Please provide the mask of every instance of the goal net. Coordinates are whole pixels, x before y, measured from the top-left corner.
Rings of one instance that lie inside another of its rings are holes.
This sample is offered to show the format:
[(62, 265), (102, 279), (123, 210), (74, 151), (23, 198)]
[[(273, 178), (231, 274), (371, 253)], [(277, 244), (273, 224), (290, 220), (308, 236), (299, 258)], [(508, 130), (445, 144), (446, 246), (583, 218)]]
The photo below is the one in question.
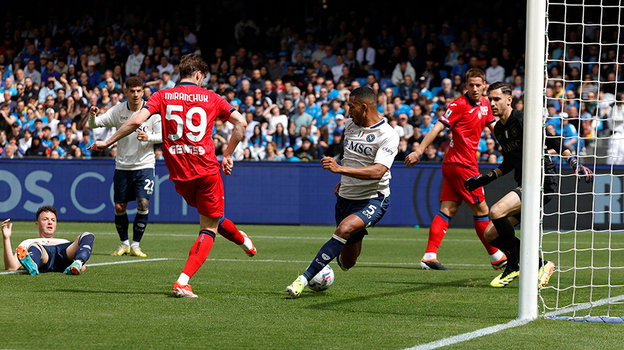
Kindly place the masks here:
[(555, 262), (557, 267), (548, 285), (539, 291), (543, 315), (547, 317), (595, 322), (622, 322), (624, 314), (624, 96), (624, 6), (617, 0), (546, 0), (546, 49), (544, 91), (544, 130), (550, 129), (562, 137), (562, 142), (577, 156), (579, 161), (595, 173), (594, 182), (588, 184), (573, 173), (563, 158), (554, 156), (557, 172), (558, 187), (555, 194), (543, 193), (544, 198), (552, 197), (541, 212), (541, 258)]

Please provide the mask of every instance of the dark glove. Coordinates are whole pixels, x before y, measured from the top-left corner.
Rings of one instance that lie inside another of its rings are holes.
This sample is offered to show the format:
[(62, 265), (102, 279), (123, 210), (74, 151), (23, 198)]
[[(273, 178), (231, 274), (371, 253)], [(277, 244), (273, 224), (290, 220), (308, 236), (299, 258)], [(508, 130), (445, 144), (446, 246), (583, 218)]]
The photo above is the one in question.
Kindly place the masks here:
[(497, 174), (495, 171), (491, 171), (491, 172), (484, 176), (480, 175), (468, 178), (464, 183), (464, 187), (469, 191), (472, 191), (478, 188), (486, 185), (493, 181), (497, 178)]
[(594, 179), (593, 172), (588, 168), (578, 163), (578, 161), (575, 156), (570, 156), (567, 160), (568, 163), (577, 176), (586, 178), (585, 179), (585, 183), (589, 183), (593, 182), (593, 177)]

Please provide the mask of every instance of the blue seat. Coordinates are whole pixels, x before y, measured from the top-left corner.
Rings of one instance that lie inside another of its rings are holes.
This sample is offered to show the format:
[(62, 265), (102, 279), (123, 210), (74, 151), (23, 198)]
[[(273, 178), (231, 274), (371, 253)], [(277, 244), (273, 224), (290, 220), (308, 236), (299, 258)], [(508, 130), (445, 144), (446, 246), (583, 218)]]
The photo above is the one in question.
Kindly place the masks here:
[(443, 87), (433, 87), (431, 90), (432, 93), (434, 97), (437, 96), (438, 92), (443, 89), (441, 88)]
[(363, 77), (365, 78), (355, 78), (355, 79), (360, 85), (361, 86), (365, 86), (368, 82), (367, 78)]
[(379, 80), (380, 87), (383, 91), (384, 90), (388, 87), (393, 87), (392, 79), (390, 78), (381, 78), (380, 82)]

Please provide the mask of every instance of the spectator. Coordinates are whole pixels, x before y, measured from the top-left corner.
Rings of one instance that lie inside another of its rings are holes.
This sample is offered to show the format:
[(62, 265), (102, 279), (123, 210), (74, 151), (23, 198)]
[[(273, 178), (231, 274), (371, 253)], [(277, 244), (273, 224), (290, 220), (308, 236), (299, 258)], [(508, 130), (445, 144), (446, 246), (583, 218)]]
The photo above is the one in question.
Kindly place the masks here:
[(128, 55), (126, 62), (125, 69), (126, 76), (131, 76), (138, 75), (140, 69), (145, 57), (145, 55), (141, 52), (139, 44), (134, 44), (132, 48), (132, 54)]
[(300, 160), (299, 158), (295, 156), (293, 147), (288, 146), (285, 150), (284, 154), (285, 158), (285, 161), (292, 162), (299, 162)]
[(297, 106), (296, 113), (291, 116), (290, 120), (295, 123), (295, 129), (298, 130), (303, 126), (307, 127), (313, 124), (314, 119), (312, 116), (305, 112), (306, 106), (304, 102), (300, 101)]
[(25, 156), (28, 157), (46, 157), (48, 154), (48, 149), (44, 147), (42, 143), (41, 144), (41, 140), (38, 136), (34, 136), (33, 138), (32, 136), (32, 144), (30, 148), (25, 152)]
[(280, 162), (285, 160), (285, 156), (283, 154), (277, 153), (277, 149), (275, 144), (272, 142), (268, 142), (266, 146), (266, 152), (265, 152), (263, 160), (268, 161)]
[(498, 64), (498, 57), (492, 57), (490, 61), (490, 66), (485, 70), (486, 76), (486, 82), (489, 84), (494, 84), (492, 83), (503, 81), (505, 78), (505, 69)]
[(318, 158), (316, 150), (313, 146), (312, 140), (309, 140), (311, 139), (307, 137), (302, 139), (301, 147), (297, 150), (295, 154), (300, 160), (301, 161), (310, 161), (314, 160)]
[(399, 86), (405, 82), (405, 77), (410, 76), (413, 82), (416, 78), (416, 72), (409, 61), (403, 60), (397, 64), (393, 71), (392, 76), (392, 82), (394, 86)]
[(421, 158), (420, 162), (422, 162), (429, 163), (427, 162), (436, 163), (441, 163), (443, 159), (442, 157), (438, 155), (437, 150), (434, 144), (431, 144), (427, 146), (427, 147)]
[(368, 71), (375, 65), (375, 57), (376, 53), (374, 48), (370, 47), (369, 40), (365, 37), (361, 42), (361, 47), (357, 50), (356, 55), (356, 59), (361, 69)]

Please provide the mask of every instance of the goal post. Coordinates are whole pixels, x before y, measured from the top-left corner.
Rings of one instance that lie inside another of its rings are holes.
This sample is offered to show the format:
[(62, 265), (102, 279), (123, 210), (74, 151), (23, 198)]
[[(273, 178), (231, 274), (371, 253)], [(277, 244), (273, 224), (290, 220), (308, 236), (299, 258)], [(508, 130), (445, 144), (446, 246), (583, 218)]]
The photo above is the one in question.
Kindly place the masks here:
[(519, 305), (518, 319), (525, 320), (532, 320), (538, 318), (538, 301), (537, 288), (540, 227), (540, 211), (535, 209), (541, 207), (541, 199), (542, 163), (541, 159), (542, 149), (542, 124), (544, 85), (545, 33), (546, 0), (527, 0), (525, 79), (525, 96), (523, 143), (523, 160), (522, 181), (523, 195), (521, 207), (521, 251), (520, 262)]
[[(524, 114), (524, 135), (519, 306), (518, 319), (531, 320), (538, 317), (540, 308), (544, 317), (582, 321), (624, 323), (624, 47), (624, 6), (621, 0), (527, 0)], [(584, 177), (574, 173), (563, 158), (544, 150), (546, 129), (558, 135), (580, 162), (594, 172), (593, 182), (587, 183)], [(538, 290), (538, 257), (555, 263), (556, 267), (548, 285)], [(546, 194), (550, 201), (543, 206), (545, 179), (558, 182), (555, 192)], [(555, 174), (545, 174), (543, 160), (549, 156), (555, 164)]]

